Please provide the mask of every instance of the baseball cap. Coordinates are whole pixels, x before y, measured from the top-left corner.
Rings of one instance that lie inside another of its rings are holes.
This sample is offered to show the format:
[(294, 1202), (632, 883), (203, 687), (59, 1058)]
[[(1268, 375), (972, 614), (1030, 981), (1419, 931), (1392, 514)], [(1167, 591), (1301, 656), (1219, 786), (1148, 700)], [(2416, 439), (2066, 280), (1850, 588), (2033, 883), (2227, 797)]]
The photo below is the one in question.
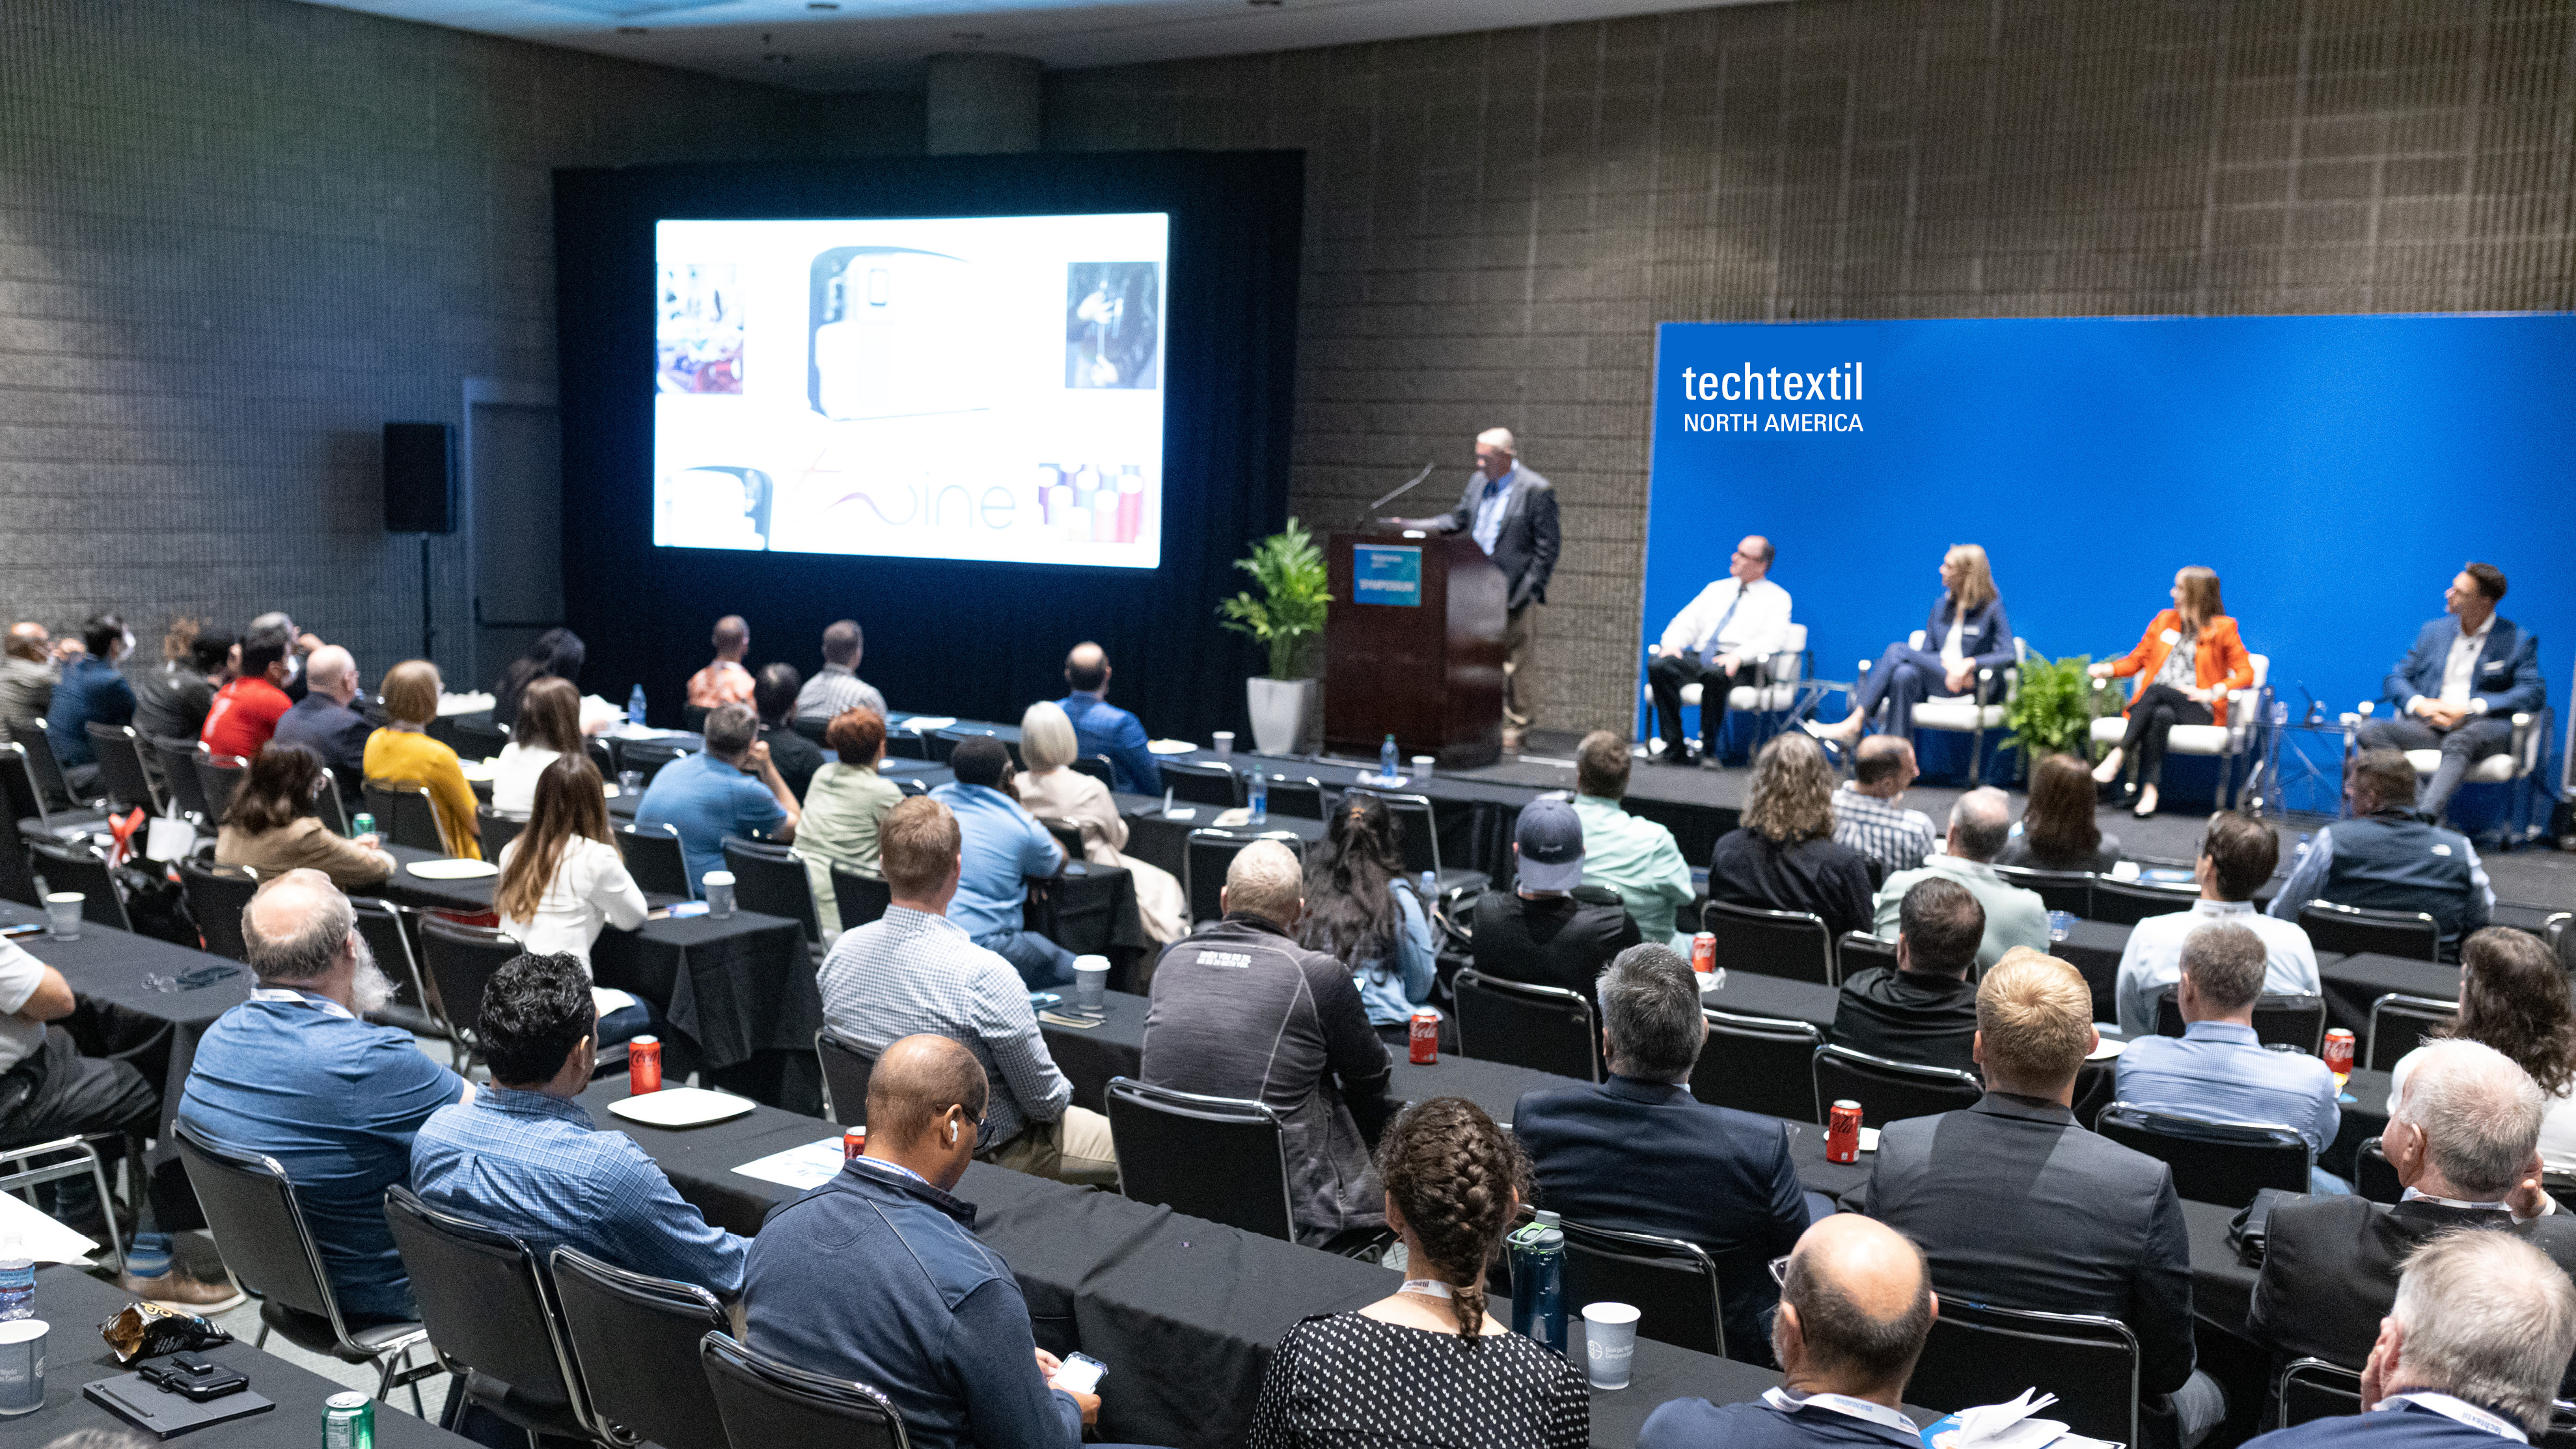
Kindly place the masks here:
[(1581, 822), (1569, 804), (1559, 798), (1540, 798), (1522, 809), (1515, 831), (1515, 842), (1518, 849), (1517, 886), (1531, 890), (1570, 890), (1582, 881), (1584, 850)]

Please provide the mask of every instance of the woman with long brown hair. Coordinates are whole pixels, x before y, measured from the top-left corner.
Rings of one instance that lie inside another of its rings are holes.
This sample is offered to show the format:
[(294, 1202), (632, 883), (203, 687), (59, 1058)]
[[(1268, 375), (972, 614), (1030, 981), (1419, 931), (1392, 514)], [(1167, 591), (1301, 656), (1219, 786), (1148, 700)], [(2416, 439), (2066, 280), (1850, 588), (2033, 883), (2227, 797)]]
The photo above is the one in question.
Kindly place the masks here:
[(1872, 929), (1872, 891), (1866, 859), (1833, 839), (1832, 797), (1835, 781), (1818, 745), (1803, 734), (1777, 735), (1759, 752), (1739, 828), (1720, 838), (1711, 857), (1708, 886), (1710, 900), (1759, 909), (1804, 912), (1820, 916), (1833, 936)]
[(1413, 1013), (1428, 1009), (1436, 974), (1435, 944), (1426, 903), (1416, 885), (1404, 876), (1400, 823), (1379, 797), (1355, 792), (1344, 797), (1328, 823), (1326, 839), (1307, 850), (1304, 891), (1306, 909), (1300, 925), (1301, 945), (1335, 956), (1351, 972), (1372, 1026), (1390, 1043), (1403, 1039)]
[[(2470, 934), (2461, 946), (2459, 1012), (2456, 1021), (2430, 1035), (2481, 1042), (2508, 1057), (2532, 1077), (2549, 1099), (2538, 1144), (2545, 1172), (2576, 1175), (2576, 1013), (2566, 972), (2548, 945), (2530, 933), (2510, 927), (2487, 927)], [(2393, 1070), (2389, 1109), (2393, 1113), (2421, 1048), (2401, 1059)]]
[[(572, 954), (589, 970), (591, 949), (605, 925), (631, 931), (641, 926), (648, 912), (647, 901), (625, 866), (609, 826), (602, 780), (586, 755), (578, 752), (557, 757), (538, 777), (529, 823), (502, 849), (493, 905), (502, 929), (518, 939), (530, 954)], [(593, 987), (601, 1012), (599, 1043), (611, 1045), (648, 1028), (650, 1010), (628, 993)]]
[(2129, 725), (2123, 740), (2092, 772), (2096, 783), (2109, 784), (2132, 756), (2136, 761), (2140, 792), (2133, 812), (2139, 819), (2154, 815), (2168, 738), (2174, 725), (2226, 725), (2229, 692), (2252, 685), (2255, 674), (2234, 620), (2225, 614), (2218, 575), (2204, 566), (2187, 566), (2177, 572), (2170, 593), (2174, 606), (2158, 612), (2129, 656), (2089, 666), (2092, 678), (2139, 676), (2141, 681), (2125, 711)]
[(216, 846), (217, 864), (247, 867), (264, 876), (299, 868), (319, 869), (344, 889), (376, 885), (389, 878), (395, 864), (393, 857), (377, 848), (379, 839), (372, 834), (346, 840), (336, 834), (315, 815), (312, 803), (326, 786), (319, 757), (306, 748), (271, 741), (252, 759), (221, 821)]
[(1993, 861), (1998, 865), (2060, 871), (2106, 872), (2121, 859), (2119, 837), (2100, 830), (2096, 817), (2097, 793), (2091, 774), (2076, 756), (2060, 753), (2043, 756), (2033, 768), (2028, 805), (2016, 831)]
[(544, 770), (560, 757), (587, 753), (579, 725), (579, 698), (575, 686), (563, 679), (549, 676), (531, 680), (521, 692), (517, 722), (493, 766), (492, 808), (498, 814), (524, 820), (532, 810), (536, 782)]
[(1816, 737), (1845, 748), (1855, 744), (1884, 700), (1888, 713), (1884, 731), (1911, 740), (1913, 705), (1928, 698), (1962, 696), (1979, 691), (1979, 674), (2014, 663), (2015, 643), (1984, 549), (1977, 544), (1958, 544), (1947, 550), (1938, 571), (1943, 590), (1932, 608), (1919, 644), (1911, 640), (1889, 645), (1875, 667), (1866, 669), (1851, 693), (1851, 709), (1843, 720), (1832, 726), (1801, 722)]
[(1353, 1312), (1307, 1317), (1289, 1330), (1275, 1347), (1246, 1440), (1251, 1449), (1335, 1449), (1354, 1444), (1402, 1444), (1423, 1449), (1580, 1449), (1591, 1441), (1586, 1373), (1534, 1340), (1510, 1332), (1486, 1312), (1485, 1269), (1514, 1219), (1529, 1176), (1515, 1142), (1480, 1109), (1462, 1098), (1441, 1097), (1407, 1108), (1385, 1129), (1377, 1153), (1389, 1227), (1401, 1236), (1407, 1256), (1406, 1280), (1396, 1293)]

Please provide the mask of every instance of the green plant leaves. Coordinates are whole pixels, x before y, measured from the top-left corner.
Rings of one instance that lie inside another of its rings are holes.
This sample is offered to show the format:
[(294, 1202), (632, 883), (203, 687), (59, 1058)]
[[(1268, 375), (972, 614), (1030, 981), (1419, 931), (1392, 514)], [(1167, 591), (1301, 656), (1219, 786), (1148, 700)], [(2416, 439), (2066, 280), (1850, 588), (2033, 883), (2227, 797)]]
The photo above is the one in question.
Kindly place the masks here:
[(2087, 672), (2092, 660), (2088, 654), (2051, 661), (2033, 656), (2018, 665), (2019, 681), (2014, 698), (2007, 703), (2005, 720), (2013, 735), (2013, 743), (2026, 763), (2049, 753), (2071, 753), (2090, 758), (2090, 731), (2097, 695)]
[(1270, 654), (1269, 677), (1281, 679), (1301, 678), (1299, 667), (1303, 643), (1322, 630), (1330, 598), (1325, 560), (1312, 535), (1292, 515), (1283, 531), (1255, 544), (1249, 556), (1234, 564), (1251, 575), (1263, 594), (1240, 593), (1219, 603), (1223, 627), (1263, 642)]

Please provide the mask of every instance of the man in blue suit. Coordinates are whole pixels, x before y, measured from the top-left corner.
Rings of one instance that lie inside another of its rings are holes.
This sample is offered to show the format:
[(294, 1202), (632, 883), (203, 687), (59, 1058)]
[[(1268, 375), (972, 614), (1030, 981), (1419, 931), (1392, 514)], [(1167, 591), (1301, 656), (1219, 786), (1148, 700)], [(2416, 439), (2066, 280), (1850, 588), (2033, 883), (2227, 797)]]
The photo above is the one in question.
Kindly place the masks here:
[(1103, 650), (1097, 643), (1083, 642), (1069, 652), (1064, 673), (1070, 692), (1059, 704), (1074, 726), (1078, 750), (1084, 756), (1103, 756), (1111, 763), (1116, 791), (1159, 795), (1163, 786), (1157, 762), (1148, 747), (1146, 733), (1134, 714), (1104, 702), (1112, 671)]
[(2508, 587), (2504, 574), (2492, 565), (2472, 562), (2455, 577), (2445, 595), (2447, 616), (2424, 624), (2413, 647), (2385, 680), (2385, 699), (2399, 717), (2364, 723), (2358, 739), (2364, 748), (2441, 750), (2441, 762), (2417, 808), (2440, 824), (2449, 799), (2473, 764), (2510, 746), (2513, 713), (2538, 711), (2545, 702), (2545, 685), (2539, 669), (2536, 637), (2495, 612)]
[(1513, 1109), (1512, 1128), (1532, 1161), (1539, 1203), (1584, 1226), (1676, 1237), (1708, 1249), (1718, 1269), (1729, 1357), (1766, 1364), (1767, 1317), (1779, 1296), (1765, 1263), (1792, 1248), (1811, 1219), (1810, 1205), (1789, 1155), (1785, 1126), (1777, 1120), (1699, 1103), (1686, 1085), (1708, 1029), (1689, 964), (1666, 946), (1648, 942), (1621, 952), (1597, 981), (1611, 1079), (1605, 1084), (1526, 1093)]
[(2576, 1288), (2538, 1248), (2510, 1234), (2459, 1231), (2434, 1238), (2410, 1256), (2361, 1378), (2361, 1414), (2321, 1418), (2249, 1440), (2246, 1449), (2494, 1449), (2537, 1441), (2549, 1430), (2559, 1373), (2576, 1347)]

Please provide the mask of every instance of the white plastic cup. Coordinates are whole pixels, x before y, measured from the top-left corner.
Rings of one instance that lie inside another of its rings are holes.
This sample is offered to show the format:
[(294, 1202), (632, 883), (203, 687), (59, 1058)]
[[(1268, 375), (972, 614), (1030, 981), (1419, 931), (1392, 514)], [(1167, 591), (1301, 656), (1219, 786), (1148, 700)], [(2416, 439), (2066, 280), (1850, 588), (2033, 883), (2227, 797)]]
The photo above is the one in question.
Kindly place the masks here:
[(78, 940), (86, 896), (78, 892), (49, 892), (44, 899), (48, 916), (48, 934), (51, 939), (66, 941)]
[(1083, 955), (1076, 958), (1074, 964), (1075, 1006), (1081, 1012), (1097, 1014), (1105, 1011), (1105, 990), (1110, 964), (1106, 957), (1097, 955)]
[(1212, 736), (1212, 751), (1219, 760), (1230, 760), (1235, 738), (1234, 733), (1229, 731), (1216, 731)]
[(1614, 1302), (1588, 1304), (1583, 1310), (1588, 1377), (1591, 1387), (1606, 1390), (1625, 1389), (1630, 1381), (1639, 1312), (1635, 1306)]
[(621, 796), (638, 795), (642, 792), (644, 785), (642, 772), (638, 770), (620, 770), (617, 775), (617, 782)]
[(1431, 779), (1436, 761), (1436, 757), (1429, 755), (1412, 755), (1409, 760), (1415, 781), (1425, 781)]
[(0, 1322), (0, 1416), (23, 1415), (43, 1408), (45, 1399), (45, 1360), (49, 1327), (47, 1321), (29, 1318)]
[(709, 916), (719, 918), (728, 917), (735, 913), (735, 876), (728, 871), (709, 871), (702, 877), (702, 894), (709, 908)]

